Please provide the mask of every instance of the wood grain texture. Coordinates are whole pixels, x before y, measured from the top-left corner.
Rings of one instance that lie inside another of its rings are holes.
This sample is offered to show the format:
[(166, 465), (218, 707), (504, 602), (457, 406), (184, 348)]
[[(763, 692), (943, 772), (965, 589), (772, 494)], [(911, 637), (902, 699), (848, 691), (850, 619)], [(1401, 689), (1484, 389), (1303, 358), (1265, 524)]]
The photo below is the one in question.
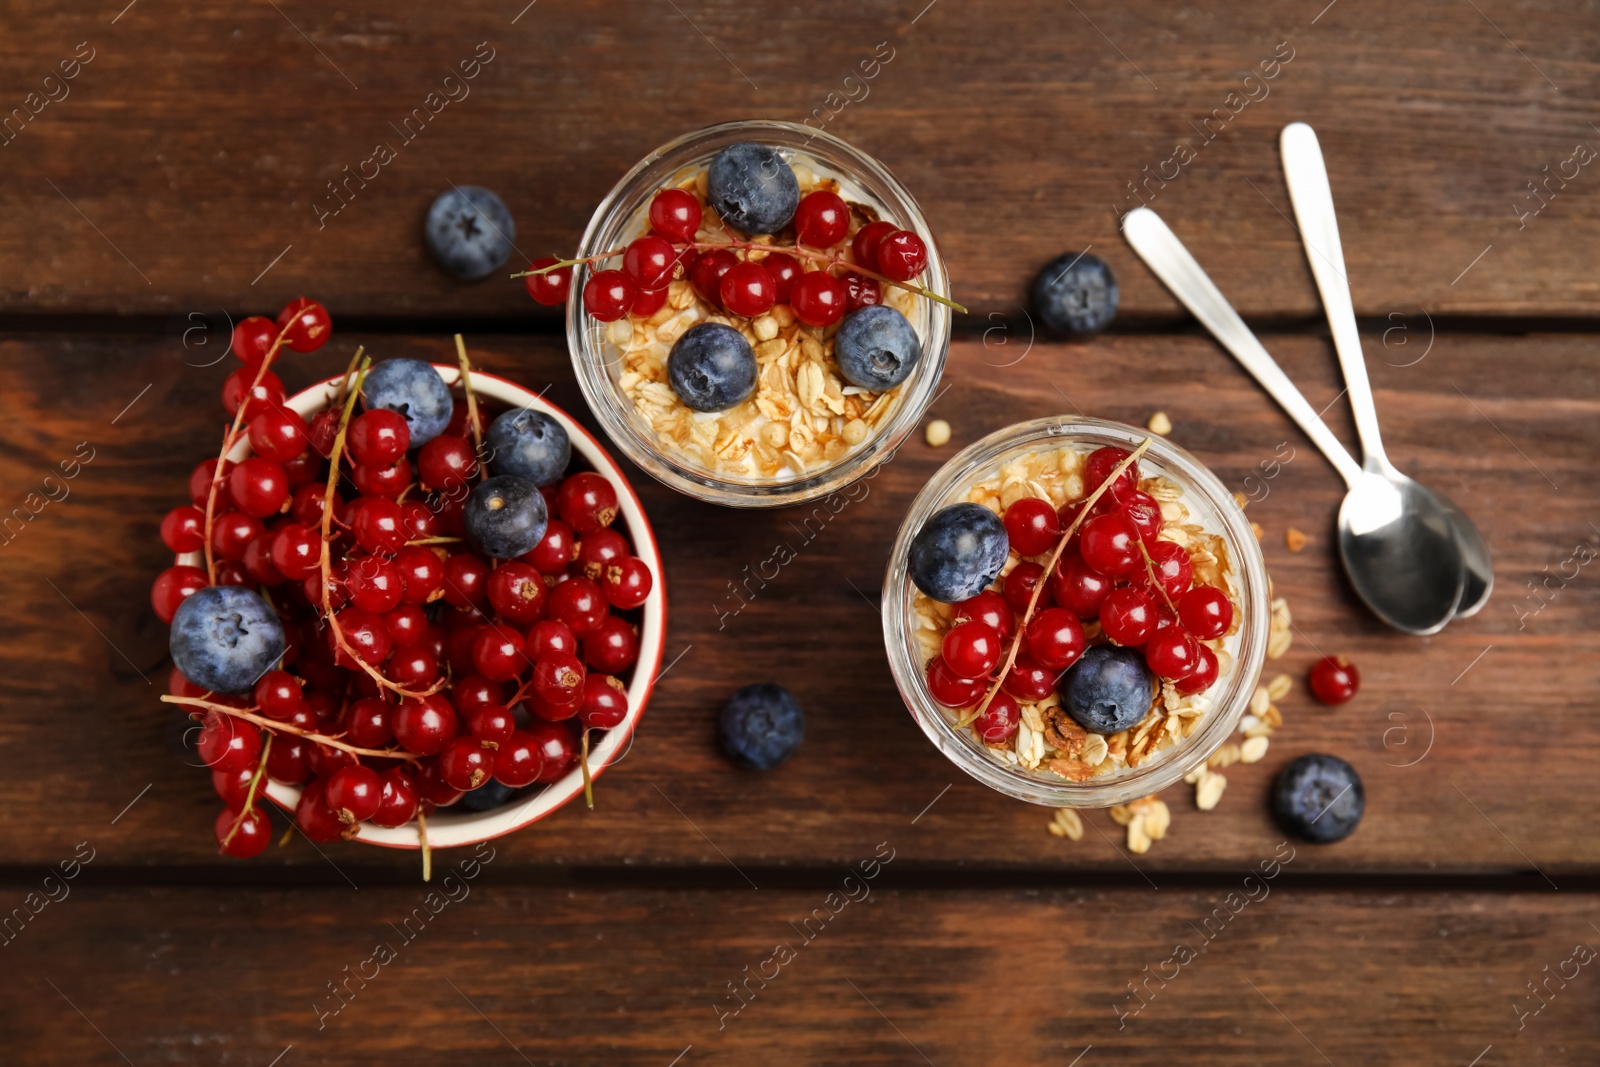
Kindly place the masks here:
[[(1600, 437), (1591, 341), (1575, 336), (1438, 336), (1418, 363), (1425, 336), (1408, 349), (1369, 337), (1377, 401), (1394, 461), (1477, 517), (1495, 555), (1499, 589), (1484, 613), (1425, 640), (1395, 635), (1364, 614), (1340, 577), (1329, 538), (1342, 484), (1271, 403), (1211, 342), (1195, 336), (1118, 337), (1072, 347), (996, 336), (952, 349), (948, 391), (935, 410), (955, 425), (955, 442), (936, 451), (913, 439), (872, 482), (870, 494), (800, 537), (808, 512), (734, 513), (682, 499), (647, 479), (637, 482), (662, 545), (670, 592), (669, 661), (632, 751), (600, 781), (597, 812), (571, 808), (503, 842), (501, 864), (546, 869), (688, 866), (739, 882), (733, 869), (841, 864), (892, 831), (907, 864), (1119, 872), (1137, 878), (1107, 816), (1076, 846), (1045, 835), (1046, 812), (989, 793), (941, 759), (906, 715), (884, 661), (876, 600), (889, 544), (912, 496), (954, 449), (1017, 420), (1074, 410), (1141, 424), (1157, 408), (1171, 415), (1174, 439), (1212, 467), (1227, 484), (1262, 494), (1249, 513), (1263, 525), (1269, 570), (1295, 613), (1297, 642), (1279, 665), (1298, 680), (1321, 652), (1352, 655), (1365, 679), (1360, 697), (1338, 710), (1316, 707), (1301, 686), (1282, 705), (1288, 722), (1262, 764), (1229, 769), (1230, 790), (1216, 814), (1195, 811), (1188, 786), (1169, 790), (1173, 833), (1136, 862), (1138, 871), (1232, 870), (1278, 839), (1263, 802), (1271, 775), (1296, 754), (1317, 750), (1344, 754), (1365, 776), (1370, 811), (1360, 831), (1338, 847), (1303, 851), (1299, 871), (1540, 872), (1554, 880), (1600, 868), (1591, 822), (1600, 727), (1592, 711), (1598, 593), (1592, 564), (1562, 583), (1578, 544), (1600, 545), (1600, 479), (1592, 467)], [(0, 733), (0, 812), (10, 864), (41, 864), (88, 836), (109, 867), (152, 865), (237, 869), (214, 854), (209, 831), (217, 806), (204, 772), (186, 767), (164, 747), (165, 630), (147, 608), (148, 583), (167, 562), (156, 527), (220, 432), (217, 389), (227, 367), (189, 368), (176, 342), (46, 337), (0, 342), (0, 480), (16, 505), (85, 440), (96, 452), (69, 489), (0, 549), (0, 571), (10, 607), (0, 618), (0, 675), (8, 680)], [(807, 743), (794, 761), (767, 776), (737, 772), (716, 752), (713, 721), (721, 699), (736, 686), (769, 678), (792, 687), (808, 711)], [(563, 345), (553, 339), (469, 338), (478, 361), (581, 411)], [(1353, 440), (1329, 346), (1317, 337), (1270, 336), (1265, 341), (1345, 440)], [(291, 387), (339, 368), (358, 339), (379, 354), (451, 358), (447, 340), (339, 333), (327, 352), (288, 363)], [(410, 876), (416, 857), (351, 845), (331, 853), (356, 878)], [(735, 616), (729, 588), (786, 539), (799, 555)], [(254, 863), (258, 874), (293, 866), (334, 879), (320, 855), (300, 840)], [(1286, 442), (1296, 453), (1274, 479), (1245, 483)], [(1312, 543), (1296, 556), (1282, 542), (1290, 524), (1308, 532)]]
[(1448, 895), (1302, 891), (1243, 876), (1209, 891), (908, 892), (896, 888), (898, 857), (870, 882), (838, 878), (810, 889), (712, 892), (526, 889), (499, 884), (499, 859), (440, 888), (430, 906), (422, 889), (285, 890), (100, 889), (84, 884), (40, 913), (5, 950), (10, 979), (0, 1015), (7, 1038), (0, 1062), (22, 1065), (234, 1063), (401, 1064), (854, 1064), (1173, 1063), (1173, 1058), (1228, 1067), (1273, 1063), (1442, 1064), (1591, 1063), (1600, 1057), (1600, 988), (1593, 961), (1593, 894)]
[[(572, 248), (599, 199), (636, 160), (676, 134), (739, 117), (813, 118), (886, 162), (922, 201), (949, 263), (957, 297), (982, 312), (1017, 310), (1029, 277), (1052, 256), (1093, 246), (1120, 274), (1125, 317), (1174, 317), (1177, 307), (1127, 251), (1115, 232), (1118, 213), (1147, 200), (1163, 213), (1246, 314), (1283, 319), (1319, 316), (1280, 176), (1275, 136), (1287, 121), (1311, 121), (1325, 145), (1359, 312), (1593, 317), (1600, 304), (1588, 251), (1600, 236), (1600, 181), (1573, 160), (1578, 144), (1600, 145), (1593, 119), (1600, 24), (1591, 11), (1513, 0), (1487, 7), (1442, 0), (1400, 5), (1092, 3), (1065, 7), (1051, 2), (755, 5), (719, 0), (656, 7), (606, 1), (397, 10), (372, 0), (327, 9), (304, 3), (223, 6), (142, 1), (120, 13), (17, 5), (0, 49), (0, 116), (23, 107), (1, 144), (7, 179), (0, 191), (0, 312), (158, 315), (275, 308), (300, 291), (317, 294), (340, 314), (528, 317), (538, 313), (515, 282), (449, 283), (422, 251), (419, 226), (429, 201), (452, 184), (485, 184), (503, 192), (518, 222), (517, 246), (530, 257)], [(339, 215), (319, 222), (316, 204), (382, 144), (396, 155), (368, 181), (353, 180)], [(443, 81), (483, 43), (494, 55), (465, 86)], [(844, 82), (883, 42), (893, 56), (866, 85)], [(44, 79), (76, 53), (93, 56), (66, 85)], [(397, 132), (413, 108), (438, 108), (412, 140)]]

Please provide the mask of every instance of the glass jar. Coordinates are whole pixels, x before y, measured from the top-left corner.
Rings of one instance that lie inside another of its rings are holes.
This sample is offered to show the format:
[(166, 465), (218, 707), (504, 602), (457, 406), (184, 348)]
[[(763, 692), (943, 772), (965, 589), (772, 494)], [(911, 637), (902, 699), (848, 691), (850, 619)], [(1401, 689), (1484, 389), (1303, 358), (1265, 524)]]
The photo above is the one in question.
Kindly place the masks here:
[[(882, 611), (886, 649), (895, 681), (913, 718), (943, 754), (966, 773), (1004, 794), (1036, 804), (1060, 807), (1106, 807), (1148, 796), (1179, 782), (1208, 759), (1233, 734), (1248, 707), (1263, 668), (1270, 624), (1270, 594), (1262, 553), (1244, 513), (1221, 482), (1194, 457), (1162, 438), (1135, 427), (1091, 418), (1051, 417), (1014, 425), (987, 436), (953, 457), (930, 479), (912, 503), (893, 546), (883, 588)], [(1232, 588), (1236, 619), (1225, 644), (1231, 661), (1205, 695), (1211, 706), (1192, 734), (1172, 747), (1154, 750), (1142, 764), (1074, 783), (1045, 770), (1034, 771), (997, 759), (969, 728), (956, 729), (955, 712), (936, 703), (928, 689), (923, 654), (915, 638), (914, 587), (906, 566), (912, 539), (932, 515), (945, 506), (965, 500), (972, 485), (994, 475), (1001, 466), (1031, 452), (1052, 452), (1068, 446), (1087, 452), (1106, 445), (1132, 451), (1148, 437), (1152, 443), (1139, 461), (1141, 477), (1162, 476), (1178, 486), (1193, 523), (1223, 538), (1229, 561), (1225, 574)]]
[[(778, 507), (820, 498), (850, 484), (887, 458), (917, 425), (933, 398), (943, 368), (950, 336), (950, 307), (918, 297), (908, 318), (924, 347), (913, 373), (900, 385), (895, 407), (862, 442), (831, 463), (795, 476), (735, 478), (724, 476), (665, 446), (621, 389), (621, 351), (607, 339), (607, 325), (584, 312), (581, 292), (592, 271), (581, 264), (574, 268), (567, 308), (567, 334), (577, 377), (588, 405), (616, 446), (642, 469), (674, 489), (705, 501), (736, 507)], [(771, 120), (721, 124), (687, 134), (650, 153), (622, 178), (596, 209), (576, 254), (580, 259), (621, 247), (648, 230), (648, 205), (656, 192), (705, 168), (723, 148), (738, 142), (756, 142), (775, 148), (791, 166), (803, 166), (819, 176), (837, 180), (845, 200), (873, 208), (883, 220), (920, 235), (930, 254), (927, 268), (914, 282), (931, 292), (948, 299), (948, 279), (935, 241), (915, 200), (881, 163), (834, 136), (802, 125)]]

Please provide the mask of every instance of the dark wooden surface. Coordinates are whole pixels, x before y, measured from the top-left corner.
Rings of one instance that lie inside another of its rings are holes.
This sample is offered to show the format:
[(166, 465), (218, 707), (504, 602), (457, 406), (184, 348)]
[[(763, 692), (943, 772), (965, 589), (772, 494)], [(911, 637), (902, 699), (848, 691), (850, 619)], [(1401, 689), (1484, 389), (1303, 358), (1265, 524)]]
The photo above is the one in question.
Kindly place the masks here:
[[(466, 10), (284, 4), (220, 8), (121, 0), (102, 10), (6, 6), (0, 116), (86, 41), (95, 51), (69, 88), (0, 149), (0, 512), (56, 495), (0, 548), (0, 895), (15, 909), (84, 841), (94, 861), (8, 942), (0, 1064), (161, 1063), (854, 1063), (1593, 1063), (1594, 968), (1530, 998), (1581, 942), (1596, 946), (1597, 583), (1581, 551), (1600, 547), (1595, 176), (1587, 165), (1534, 216), (1527, 186), (1592, 144), (1599, 37), (1593, 4), (1225, 5), (1202, 11), (1152, 3), (731, 4), (512, 3)], [(294, 841), (246, 864), (215, 855), (208, 778), (167, 749), (165, 630), (148, 610), (148, 583), (167, 561), (155, 529), (220, 431), (220, 322), (309, 292), (333, 311), (334, 344), (282, 371), (291, 387), (337, 371), (353, 349), (450, 360), (450, 332), (465, 328), (475, 358), (587, 418), (556, 323), (510, 283), (452, 284), (425, 259), (417, 232), (428, 201), (451, 182), (489, 184), (507, 197), (528, 256), (571, 247), (603, 192), (644, 152), (687, 128), (732, 118), (809, 116), (883, 40), (895, 57), (827, 127), (882, 158), (922, 200), (964, 301), (939, 414), (956, 437), (937, 451), (913, 438), (857, 502), (796, 545), (805, 512), (727, 513), (637, 481), (667, 558), (670, 661), (632, 750), (598, 785), (596, 812), (572, 808), (497, 844), (481, 878), (322, 1030), (312, 1003), (424, 899), (414, 854)], [(1075, 411), (1137, 423), (1162, 409), (1174, 439), (1252, 497), (1272, 574), (1297, 623), (1284, 725), (1260, 765), (1233, 767), (1218, 811), (1197, 812), (1188, 786), (1168, 791), (1173, 828), (1146, 856), (1130, 856), (1104, 812), (1076, 844), (1046, 834), (1047, 813), (986, 792), (934, 753), (904, 710), (883, 660), (876, 600), (888, 547), (910, 498), (956, 448), (1021, 418)], [(1390, 456), (1477, 518), (1495, 556), (1498, 589), (1484, 613), (1424, 640), (1387, 632), (1361, 610), (1339, 573), (1330, 537), (1342, 484), (1283, 415), (1180, 311), (1115, 234), (1133, 182), (1167, 158), (1284, 41), (1294, 57), (1152, 200), (1346, 442), (1355, 437), (1277, 166), (1277, 130), (1304, 118), (1323, 139)], [(1282, 876), (1122, 1030), (1115, 1009), (1283, 840), (1264, 804), (1272, 774), (1306, 750), (1343, 754), (1365, 777), (1369, 814), (1357, 834), (1335, 847), (1300, 846)], [(1034, 338), (1021, 293), (1043, 260), (1090, 246), (1117, 268), (1124, 304), (1113, 335), (1073, 346)], [(761, 678), (789, 684), (808, 710), (800, 756), (768, 776), (737, 772), (715, 751), (714, 712), (729, 688)], [(496, 51), (470, 86), (320, 231), (312, 203), (485, 40)], [(895, 860), (722, 1031), (712, 1004), (885, 841)], [(1364, 673), (1358, 700), (1334, 711), (1314, 705), (1298, 682), (1320, 653), (1350, 654)], [(783, 540), (799, 555), (734, 617), (727, 589)], [(44, 476), (93, 451), (65, 492)], [(1268, 481), (1259, 472), (1287, 441), (1296, 456)], [(1311, 535), (1303, 553), (1284, 548), (1289, 525)]]

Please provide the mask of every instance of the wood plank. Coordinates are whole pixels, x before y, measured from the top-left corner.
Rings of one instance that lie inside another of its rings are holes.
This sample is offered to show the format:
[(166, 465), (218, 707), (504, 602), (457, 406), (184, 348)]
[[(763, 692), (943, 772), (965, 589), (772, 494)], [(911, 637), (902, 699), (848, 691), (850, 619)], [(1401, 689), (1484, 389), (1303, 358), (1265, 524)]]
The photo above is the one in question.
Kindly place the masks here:
[[(1092, 247), (1119, 271), (1126, 317), (1173, 317), (1177, 308), (1116, 237), (1117, 214), (1148, 200), (1167, 217), (1248, 315), (1320, 317), (1281, 183), (1275, 136), (1287, 121), (1310, 120), (1325, 144), (1359, 312), (1593, 317), (1600, 299), (1585, 252), (1600, 236), (1600, 195), (1575, 146), (1592, 145), (1597, 25), (1556, 7), (1515, 0), (1481, 12), (1447, 0), (1367, 7), (1233, 5), (1182, 11), (1154, 0), (1064, 8), (1044, 0), (1009, 0), (976, 14), (951, 4), (873, 9), (839, 0), (802, 5), (705, 0), (663, 12), (615, 2), (416, 11), (401, 19), (371, 0), (331, 11), (308, 5), (139, 4), (115, 16), (64, 9), (33, 13), (0, 43), (0, 114), (39, 107), (32, 120), (11, 119), (0, 200), (0, 311), (161, 315), (275, 309), (300, 291), (325, 299), (337, 315), (536, 315), (516, 283), (451, 284), (427, 261), (418, 232), (427, 203), (450, 184), (484, 183), (504, 193), (518, 221), (518, 246), (531, 256), (572, 248), (602, 194), (643, 154), (687, 129), (739, 117), (811, 118), (885, 160), (925, 204), (962, 299), (981, 313), (1018, 310), (1028, 277), (1055, 254)], [(408, 141), (396, 129), (484, 41), (494, 57), (424, 127)], [(320, 221), (315, 205), (383, 143), (397, 156), (351, 192), (339, 215)], [(876, 53), (893, 56), (866, 86), (843, 80)], [(65, 86), (45, 77), (77, 53), (92, 57)]]
[[(1303, 853), (1302, 870), (1542, 872), (1554, 879), (1600, 868), (1600, 845), (1589, 829), (1600, 736), (1591, 693), (1599, 596), (1591, 568), (1535, 597), (1528, 589), (1600, 537), (1596, 377), (1589, 338), (1558, 335), (1506, 338), (1439, 335), (1422, 361), (1400, 368), (1420, 351), (1369, 339), (1379, 406), (1395, 462), (1476, 515), (1495, 554), (1500, 588), (1484, 613), (1425, 640), (1389, 633), (1358, 608), (1338, 572), (1329, 539), (1341, 484), (1266, 397), (1210, 342), (1194, 336), (1112, 337), (1079, 347), (1035, 345), (1021, 361), (995, 338), (956, 346), (938, 413), (954, 422), (956, 441), (936, 451), (915, 440), (738, 615), (726, 618), (728, 584), (795, 535), (800, 512), (734, 513), (687, 501), (648, 481), (639, 483), (665, 552), (672, 609), (667, 655), (684, 657), (662, 680), (633, 750), (600, 784), (596, 813), (570, 809), (505, 842), (503, 864), (554, 867), (687, 865), (715, 869), (844, 863), (894, 825), (901, 854), (916, 863), (1131, 871), (1108, 818), (1076, 846), (1045, 835), (1046, 813), (987, 792), (940, 759), (905, 713), (884, 661), (874, 606), (889, 542), (913, 494), (954, 449), (1012, 421), (1075, 409), (1136, 423), (1164, 408), (1174, 434), (1231, 485), (1266, 492), (1250, 513), (1265, 527), (1268, 567), (1293, 609), (1299, 636), (1280, 666), (1299, 679), (1321, 652), (1352, 655), (1365, 678), (1361, 696), (1337, 711), (1316, 707), (1302, 690), (1282, 702), (1288, 722), (1262, 764), (1229, 769), (1231, 787), (1217, 814), (1197, 813), (1186, 786), (1169, 791), (1173, 833), (1136, 862), (1141, 871), (1232, 870), (1277, 838), (1263, 804), (1270, 776), (1293, 756), (1314, 749), (1344, 754), (1364, 773), (1370, 800), (1366, 825), (1343, 845)], [(226, 367), (186, 368), (180, 346), (132, 339), (48, 337), (0, 342), (0, 473), (13, 507), (84, 440), (96, 450), (62, 502), (51, 504), (0, 552), (8, 609), (0, 619), (0, 663), (9, 691), (0, 726), (0, 810), (11, 864), (40, 864), (89, 835), (110, 865), (217, 865), (208, 829), (217, 807), (204, 774), (181, 766), (162, 739), (165, 630), (147, 609), (147, 586), (165, 563), (156, 525), (218, 433), (217, 389)], [(800, 757), (768, 776), (736, 772), (716, 752), (714, 711), (732, 687), (769, 678), (793, 687), (809, 712), (808, 736)], [(581, 411), (562, 344), (552, 339), (471, 338), (477, 359)], [(1266, 341), (1346, 440), (1353, 439), (1325, 341), (1282, 335)], [(410, 871), (416, 857), (351, 846), (333, 853), (354, 873)], [(452, 358), (445, 338), (364, 336), (379, 354)], [(291, 363), (285, 373), (302, 382), (340, 367), (357, 338), (342, 333), (328, 352)], [(325, 864), (299, 840), (257, 862), (263, 867)], [(1272, 481), (1244, 482), (1287, 441), (1297, 452)], [(1282, 543), (1290, 524), (1309, 532), (1311, 545), (1295, 556)]]
[[(811, 889), (718, 892), (532, 889), (503, 884), (499, 859), (441, 887), (430, 906), (423, 888), (294, 890), (98, 889), (90, 872), (62, 903), (48, 905), (6, 948), (13, 978), (0, 1005), (9, 1061), (33, 1065), (191, 1062), (321, 1064), (480, 1062), (498, 1064), (999, 1063), (1170, 1064), (1174, 1048), (1201, 1050), (1205, 1064), (1593, 1063), (1600, 1054), (1593, 893), (1467, 894), (1310, 891), (1243, 875), (1209, 890), (932, 893), (899, 889), (899, 857), (868, 881), (838, 876)], [(8, 904), (27, 887), (7, 885)]]

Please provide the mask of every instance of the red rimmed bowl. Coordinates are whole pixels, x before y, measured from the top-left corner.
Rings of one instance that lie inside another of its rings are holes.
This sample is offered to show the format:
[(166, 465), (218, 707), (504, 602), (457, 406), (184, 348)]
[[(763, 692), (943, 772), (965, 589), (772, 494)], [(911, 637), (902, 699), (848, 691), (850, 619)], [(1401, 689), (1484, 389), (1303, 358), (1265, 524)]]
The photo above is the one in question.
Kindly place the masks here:
[[(629, 711), (621, 724), (607, 732), (589, 754), (590, 777), (596, 778), (630, 748), (633, 734), (646, 707), (662, 660), (666, 626), (666, 596), (662, 563), (656, 540), (634, 489), (618, 465), (594, 437), (564, 411), (525, 388), (491, 373), (472, 371), (474, 393), (510, 407), (535, 409), (556, 419), (567, 432), (575, 457), (608, 478), (617, 490), (620, 523), (635, 551), (651, 570), (655, 583), (641, 611), (639, 656), (627, 687)], [(508, 834), (546, 817), (583, 793), (582, 769), (578, 767), (540, 791), (516, 798), (502, 807), (484, 813), (445, 808), (428, 817), (427, 834), (430, 849), (469, 845)], [(363, 822), (353, 840), (386, 847), (414, 849), (421, 847), (415, 823), (387, 829)], [(287, 399), (286, 405), (307, 419), (332, 404), (343, 375), (314, 385)], [(301, 795), (301, 787), (269, 780), (265, 793), (292, 816)], [(454, 389), (460, 382), (459, 367), (433, 364), (445, 384)], [(252, 454), (246, 438), (228, 454), (229, 463), (237, 463)], [(204, 566), (200, 552), (178, 556), (178, 563)]]

